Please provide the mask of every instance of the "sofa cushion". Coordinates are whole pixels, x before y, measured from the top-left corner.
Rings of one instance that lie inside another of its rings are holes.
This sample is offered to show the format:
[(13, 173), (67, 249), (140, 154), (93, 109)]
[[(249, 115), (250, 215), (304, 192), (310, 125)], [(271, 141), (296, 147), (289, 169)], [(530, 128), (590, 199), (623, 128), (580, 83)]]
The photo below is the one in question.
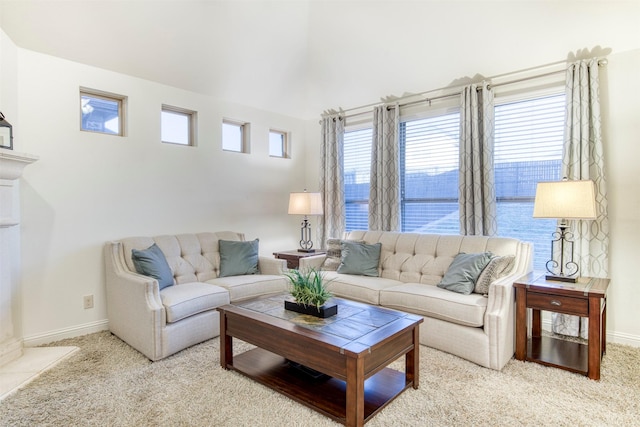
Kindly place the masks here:
[(329, 291), (335, 296), (350, 299), (375, 305), (380, 305), (379, 296), (380, 290), (396, 286), (402, 283), (396, 280), (377, 277), (349, 275), (329, 271), (324, 275), (325, 282), (330, 281), (327, 286)]
[(161, 300), (166, 312), (166, 319), (167, 323), (172, 323), (188, 317), (205, 311), (212, 310), (222, 305), (229, 303), (229, 294), (226, 289), (213, 285), (197, 282), (179, 284), (163, 289), (160, 293)]
[(261, 275), (245, 275), (222, 277), (210, 280), (206, 282), (226, 289), (230, 296), (230, 301), (235, 301), (259, 296), (269, 294), (286, 292), (287, 288), (287, 280), (285, 276), (279, 275)]
[(345, 240), (341, 242), (341, 261), (340, 265), (337, 269), (338, 273), (371, 276), (375, 277), (379, 276), (379, 267), (381, 248), (381, 243), (370, 244), (360, 243)]
[(259, 239), (251, 241), (233, 241), (219, 240), (220, 252), (220, 277), (224, 277), (240, 275), (254, 274), (258, 274), (258, 265)]
[(161, 289), (174, 285), (173, 274), (161, 249), (154, 243), (149, 248), (142, 250), (132, 249), (131, 257), (136, 271), (140, 274), (155, 278), (158, 282), (160, 290)]
[(491, 259), (492, 253), (483, 252), (470, 254), (460, 253), (456, 255), (440, 282), (437, 286), (444, 289), (467, 295), (472, 293), (479, 275), (487, 265)]
[(483, 327), (488, 298), (478, 294), (471, 294), (467, 295), (448, 291), (437, 286), (414, 283), (408, 283), (380, 290), (380, 304), (386, 307), (434, 318), (466, 326), (477, 327)]
[(511, 271), (515, 262), (515, 256), (510, 255), (508, 256), (494, 256), (482, 271), (477, 280), (473, 292), (485, 295), (488, 294), (490, 284), (497, 279), (506, 275)]

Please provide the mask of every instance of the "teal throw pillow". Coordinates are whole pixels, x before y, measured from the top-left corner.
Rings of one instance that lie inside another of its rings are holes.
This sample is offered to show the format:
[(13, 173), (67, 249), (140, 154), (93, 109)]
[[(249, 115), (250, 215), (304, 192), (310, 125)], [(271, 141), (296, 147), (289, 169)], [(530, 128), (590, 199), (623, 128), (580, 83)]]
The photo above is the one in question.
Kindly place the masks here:
[(155, 244), (144, 250), (132, 249), (132, 260), (137, 273), (157, 279), (159, 284), (159, 290), (174, 284), (173, 274), (167, 262), (164, 254), (160, 248)]
[(258, 261), (259, 239), (251, 241), (233, 241), (219, 240), (220, 262), (220, 272), (219, 277), (224, 277), (242, 275), (254, 274), (258, 273)]
[(480, 274), (490, 261), (493, 256), (489, 251), (485, 253), (475, 253), (471, 254), (461, 253), (457, 254), (440, 282), (437, 286), (451, 291), (467, 295), (472, 293), (475, 287), (476, 282)]
[(372, 244), (368, 244), (349, 241), (341, 241), (341, 262), (337, 270), (338, 273), (369, 276), (375, 277), (379, 276), (378, 268), (380, 259), (381, 249), (381, 243)]

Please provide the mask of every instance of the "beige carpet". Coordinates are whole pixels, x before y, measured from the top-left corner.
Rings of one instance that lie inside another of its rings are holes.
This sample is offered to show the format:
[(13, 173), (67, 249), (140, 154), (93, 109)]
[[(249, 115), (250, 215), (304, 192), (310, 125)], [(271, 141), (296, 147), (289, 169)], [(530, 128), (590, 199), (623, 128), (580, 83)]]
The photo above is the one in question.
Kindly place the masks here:
[[(188, 349), (154, 364), (107, 331), (62, 341), (55, 344), (79, 346), (80, 351), (0, 403), (0, 425), (5, 426), (298, 426), (334, 426), (333, 421), (234, 372), (226, 371), (219, 366), (219, 342), (217, 338)], [(511, 360), (501, 373), (486, 369), (451, 355), (421, 346), (421, 382), (419, 390), (409, 389), (371, 420), (366, 426), (506, 426), (550, 425), (557, 426), (640, 426), (640, 348), (610, 344), (602, 365), (601, 382), (593, 381), (582, 376), (532, 363)]]

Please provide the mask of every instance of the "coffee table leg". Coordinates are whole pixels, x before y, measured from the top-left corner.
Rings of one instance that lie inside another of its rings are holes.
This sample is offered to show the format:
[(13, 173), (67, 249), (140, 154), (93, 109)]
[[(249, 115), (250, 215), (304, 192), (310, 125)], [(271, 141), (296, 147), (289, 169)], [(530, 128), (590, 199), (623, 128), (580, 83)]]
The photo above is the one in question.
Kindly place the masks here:
[(405, 357), (405, 370), (406, 380), (412, 382), (414, 390), (419, 388), (419, 345), (420, 347), (419, 338), (419, 326), (416, 326), (413, 331), (413, 339), (414, 349), (408, 352)]
[(346, 405), (345, 424), (349, 427), (360, 427), (364, 426), (364, 359), (360, 358), (355, 358), (347, 357), (347, 364), (346, 399)]
[(233, 364), (232, 337), (227, 335), (226, 320), (226, 315), (224, 311), (220, 311), (220, 361), (221, 365), (224, 369), (228, 369), (228, 366), (232, 366)]

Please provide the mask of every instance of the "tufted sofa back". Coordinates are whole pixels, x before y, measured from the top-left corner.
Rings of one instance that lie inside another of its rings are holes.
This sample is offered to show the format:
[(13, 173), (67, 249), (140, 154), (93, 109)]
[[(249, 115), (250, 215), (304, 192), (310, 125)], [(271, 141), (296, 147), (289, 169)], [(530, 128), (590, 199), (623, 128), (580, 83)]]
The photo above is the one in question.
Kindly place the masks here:
[(243, 233), (226, 231), (222, 232), (155, 236), (157, 237), (132, 237), (121, 240), (125, 262), (127, 266), (132, 272), (136, 271), (131, 257), (132, 249), (146, 249), (155, 243), (162, 250), (173, 273), (176, 284), (192, 282), (204, 282), (218, 277), (220, 265), (219, 240), (244, 241), (245, 237)]
[(382, 243), (379, 267), (380, 277), (397, 280), (408, 283), (420, 283), (434, 285), (439, 283), (456, 255), (460, 253), (472, 253), (491, 252), (496, 255), (516, 255), (516, 270), (520, 261), (528, 264), (529, 260), (521, 260), (522, 242), (516, 239), (495, 237), (477, 236), (443, 235), (374, 231), (352, 231), (346, 234), (345, 239), (352, 240), (364, 240), (366, 244)]

